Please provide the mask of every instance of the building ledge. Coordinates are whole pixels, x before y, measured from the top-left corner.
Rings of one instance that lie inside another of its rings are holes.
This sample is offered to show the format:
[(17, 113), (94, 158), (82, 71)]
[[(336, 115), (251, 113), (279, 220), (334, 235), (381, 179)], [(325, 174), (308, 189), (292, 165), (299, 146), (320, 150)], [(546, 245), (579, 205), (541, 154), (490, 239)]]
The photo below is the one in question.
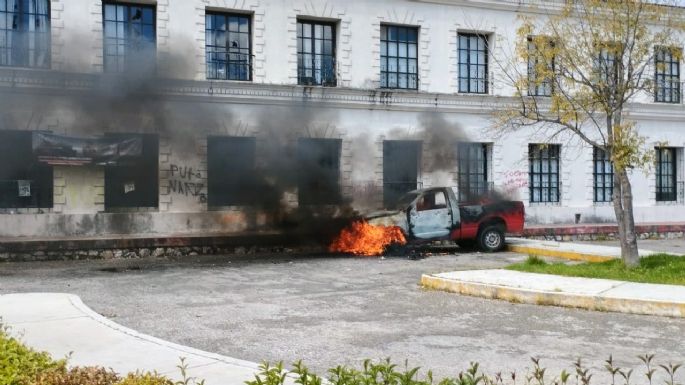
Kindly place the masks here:
[[(151, 78), (129, 79), (121, 76), (108, 74), (81, 74), (42, 70), (16, 69), (0, 69), (0, 90), (9, 90), (13, 93), (32, 93), (62, 95), (81, 95), (102, 90), (114, 90), (118, 93), (136, 95), (145, 93), (157, 99), (215, 103), (233, 103), (279, 105), (302, 105), (335, 108), (449, 112), (491, 115), (493, 111), (505, 108), (517, 102), (516, 98), (508, 96), (441, 93), (384, 89), (369, 89), (334, 87), (315, 87), (295, 85), (263, 84), (248, 82), (203, 81)], [(645, 103), (632, 103), (625, 112), (632, 118), (671, 121), (685, 119), (685, 106), (681, 104)]]

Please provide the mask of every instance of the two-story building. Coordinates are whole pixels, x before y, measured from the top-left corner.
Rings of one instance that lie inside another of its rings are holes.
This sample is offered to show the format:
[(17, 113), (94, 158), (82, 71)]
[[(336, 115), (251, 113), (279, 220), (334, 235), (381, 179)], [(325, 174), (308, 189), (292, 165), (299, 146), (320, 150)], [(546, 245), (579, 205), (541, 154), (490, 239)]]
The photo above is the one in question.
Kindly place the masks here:
[[(604, 154), (573, 139), (550, 143), (526, 130), (500, 136), (493, 128), (493, 114), (514, 91), (502, 81), (500, 65), (516, 39), (517, 15), (541, 12), (540, 7), (554, 7), (554, 2), (503, 0), (128, 0), (0, 0), (0, 236), (124, 234), (196, 232), (232, 232), (270, 226), (289, 211), (349, 206), (355, 209), (382, 208), (408, 190), (437, 185), (453, 186), (464, 199), (493, 189), (525, 203), (528, 223), (608, 222), (614, 218), (611, 200), (611, 170)], [(674, 86), (653, 97), (636, 100), (629, 110), (639, 129), (657, 147), (657, 166), (648, 173), (632, 173), (637, 222), (675, 221), (685, 219), (683, 131), (685, 117), (680, 84), (681, 59), (670, 55), (654, 76), (667, 77)]]

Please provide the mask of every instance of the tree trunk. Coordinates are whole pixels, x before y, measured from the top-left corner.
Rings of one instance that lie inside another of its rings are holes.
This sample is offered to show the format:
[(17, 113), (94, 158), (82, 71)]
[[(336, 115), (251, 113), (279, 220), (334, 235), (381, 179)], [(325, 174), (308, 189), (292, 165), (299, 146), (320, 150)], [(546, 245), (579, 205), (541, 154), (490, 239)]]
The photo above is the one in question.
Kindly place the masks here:
[(625, 169), (623, 170), (615, 170), (614, 175), (614, 187), (613, 204), (618, 224), (619, 236), (622, 258), (626, 266), (632, 267), (638, 265), (640, 259), (638, 250), (633, 211), (633, 206), (632, 187), (628, 176)]
[[(632, 187), (625, 167), (616, 167), (612, 153), (612, 164), (614, 169), (613, 184), (613, 192), (612, 201), (618, 225), (618, 229), (622, 259), (626, 266), (633, 267), (638, 265), (640, 259), (638, 250), (633, 211), (633, 204)], [(621, 125), (620, 112), (616, 117), (611, 114), (607, 114), (607, 123), (609, 143), (612, 145), (614, 140), (613, 131), (614, 124)], [(613, 152), (613, 147), (609, 149)]]

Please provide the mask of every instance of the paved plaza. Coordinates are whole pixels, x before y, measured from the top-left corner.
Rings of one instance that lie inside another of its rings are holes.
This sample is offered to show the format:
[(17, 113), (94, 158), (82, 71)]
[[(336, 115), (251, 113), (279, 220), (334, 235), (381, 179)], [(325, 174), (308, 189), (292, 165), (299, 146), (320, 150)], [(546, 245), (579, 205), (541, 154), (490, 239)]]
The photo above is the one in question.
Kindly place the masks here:
[(397, 361), (434, 369), (437, 376), (455, 375), (472, 361), (479, 361), (485, 370), (524, 370), (530, 366), (529, 356), (540, 356), (552, 372), (568, 367), (579, 355), (598, 369), (611, 353), (619, 363), (637, 365), (639, 354), (654, 353), (664, 361), (682, 359), (685, 355), (681, 337), (685, 332), (685, 319), (621, 314), (510, 303), (422, 289), (419, 285), (421, 275), (451, 271), (499, 268), (524, 259), (525, 255), (510, 253), (453, 252), (417, 260), (402, 258), (337, 258), (308, 255), (258, 255), (245, 257), (199, 256), (178, 261), (142, 259), (128, 260), (29, 263), (8, 263), (0, 266), (0, 294), (23, 292), (65, 292), (80, 296), (85, 304), (108, 319), (142, 333), (187, 346), (252, 362), (283, 360), (287, 363), (302, 359), (318, 372), (341, 363), (358, 365), (362, 359), (391, 357)]

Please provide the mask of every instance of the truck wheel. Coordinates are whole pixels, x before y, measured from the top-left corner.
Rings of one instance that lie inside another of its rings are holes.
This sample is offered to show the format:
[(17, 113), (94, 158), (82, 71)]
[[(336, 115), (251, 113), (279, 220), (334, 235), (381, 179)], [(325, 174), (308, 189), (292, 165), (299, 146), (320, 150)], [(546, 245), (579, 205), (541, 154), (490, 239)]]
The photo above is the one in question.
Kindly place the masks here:
[(481, 249), (486, 252), (493, 252), (501, 250), (504, 246), (505, 242), (505, 237), (504, 232), (500, 226), (488, 226), (480, 231), (478, 235), (478, 244)]

